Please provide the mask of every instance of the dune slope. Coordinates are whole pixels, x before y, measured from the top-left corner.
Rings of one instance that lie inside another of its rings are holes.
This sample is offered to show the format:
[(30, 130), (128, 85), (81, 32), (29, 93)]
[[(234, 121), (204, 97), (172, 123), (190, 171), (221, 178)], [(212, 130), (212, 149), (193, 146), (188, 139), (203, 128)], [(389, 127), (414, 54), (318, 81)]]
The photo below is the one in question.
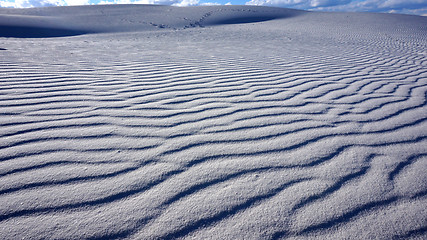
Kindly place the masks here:
[(4, 239), (264, 239), (426, 239), (427, 231), (427, 18), (395, 14), (306, 12), (288, 9), (240, 6), (188, 7), (118, 5), (29, 9), (0, 9), (0, 236)]
[(51, 37), (60, 37), (78, 35), (90, 33), (154, 31), (163, 28), (168, 29), (181, 30), (186, 28), (212, 26), (226, 24), (236, 24), (260, 22), (276, 19), (288, 18), (302, 14), (303, 11), (276, 8), (227, 6), (228, 7), (196, 7), (182, 8), (166, 6), (152, 5), (125, 5), (117, 6), (101, 5), (99, 6), (88, 6), (66, 7), (18, 9), (0, 9), (0, 37), (36, 38)]

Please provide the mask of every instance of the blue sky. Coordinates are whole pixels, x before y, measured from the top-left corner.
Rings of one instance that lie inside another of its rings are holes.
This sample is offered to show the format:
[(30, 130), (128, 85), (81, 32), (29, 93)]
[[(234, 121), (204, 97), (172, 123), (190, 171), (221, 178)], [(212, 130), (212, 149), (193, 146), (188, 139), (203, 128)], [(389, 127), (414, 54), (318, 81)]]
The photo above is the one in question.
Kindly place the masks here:
[(222, 5), (226, 4), (239, 5), (253, 5), (270, 6), (294, 8), (299, 9), (323, 11), (339, 11), (362, 12), (386, 12), (411, 14), (427, 16), (427, 0), (0, 0), (0, 7), (15, 7), (19, 8), (26, 7), (63, 6), (97, 4), (126, 4), (130, 3), (143, 4), (157, 4), (181, 6), (202, 5)]

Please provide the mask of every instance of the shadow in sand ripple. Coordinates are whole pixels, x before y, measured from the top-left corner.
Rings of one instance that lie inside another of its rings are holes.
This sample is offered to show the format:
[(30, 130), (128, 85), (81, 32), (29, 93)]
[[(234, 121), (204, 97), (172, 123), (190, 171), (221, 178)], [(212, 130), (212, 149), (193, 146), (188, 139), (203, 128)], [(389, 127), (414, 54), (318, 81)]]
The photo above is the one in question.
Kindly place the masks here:
[(262, 195), (257, 196), (246, 200), (241, 204), (234, 206), (227, 210), (218, 213), (213, 216), (207, 218), (203, 218), (192, 223), (179, 230), (160, 237), (162, 239), (175, 239), (187, 235), (192, 232), (198, 229), (209, 226), (223, 219), (231, 216), (235, 214), (240, 211), (247, 209), (260, 202), (273, 197), (282, 191), (289, 187), (293, 185), (301, 182), (311, 180), (309, 179), (299, 179), (289, 182), (288, 182), (279, 187), (274, 189), (269, 193)]
[(12, 211), (6, 214), (0, 215), (0, 222), (12, 218), (35, 214), (54, 212), (80, 208), (84, 207), (88, 207), (105, 204), (120, 200), (128, 197), (134, 195), (144, 192), (166, 180), (167, 178), (183, 171), (179, 170), (176, 171), (171, 171), (166, 174), (163, 174), (160, 179), (155, 180), (148, 184), (141, 186), (137, 186), (136, 188), (100, 198), (83, 202), (80, 202), (71, 204), (67, 204), (49, 207), (30, 209), (21, 210), (17, 211)]

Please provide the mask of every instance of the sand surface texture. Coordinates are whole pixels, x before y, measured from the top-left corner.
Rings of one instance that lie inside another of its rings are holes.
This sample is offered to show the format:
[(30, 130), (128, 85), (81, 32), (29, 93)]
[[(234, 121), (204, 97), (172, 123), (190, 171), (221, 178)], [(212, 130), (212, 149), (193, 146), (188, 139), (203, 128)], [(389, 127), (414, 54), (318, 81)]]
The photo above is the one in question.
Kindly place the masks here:
[(0, 9), (0, 239), (180, 239), (427, 239), (427, 18), (407, 15), (363, 13), (326, 13), (262, 7), (226, 6), (178, 8), (163, 6), (118, 5), (29, 9)]

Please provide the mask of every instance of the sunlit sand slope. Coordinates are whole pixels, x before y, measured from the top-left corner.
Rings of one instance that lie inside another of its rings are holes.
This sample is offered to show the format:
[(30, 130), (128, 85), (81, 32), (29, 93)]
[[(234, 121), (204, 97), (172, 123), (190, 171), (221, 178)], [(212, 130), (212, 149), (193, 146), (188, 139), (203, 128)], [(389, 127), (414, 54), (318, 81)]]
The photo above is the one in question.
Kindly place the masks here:
[(115, 238), (150, 239), (426, 239), (427, 233), (427, 18), (407, 15), (355, 13), (317, 13), (284, 9), (238, 6), (226, 6), (179, 8), (174, 7), (118, 5), (14, 10), (0, 9), (0, 134), (0, 235), (2, 239), (106, 239)]

